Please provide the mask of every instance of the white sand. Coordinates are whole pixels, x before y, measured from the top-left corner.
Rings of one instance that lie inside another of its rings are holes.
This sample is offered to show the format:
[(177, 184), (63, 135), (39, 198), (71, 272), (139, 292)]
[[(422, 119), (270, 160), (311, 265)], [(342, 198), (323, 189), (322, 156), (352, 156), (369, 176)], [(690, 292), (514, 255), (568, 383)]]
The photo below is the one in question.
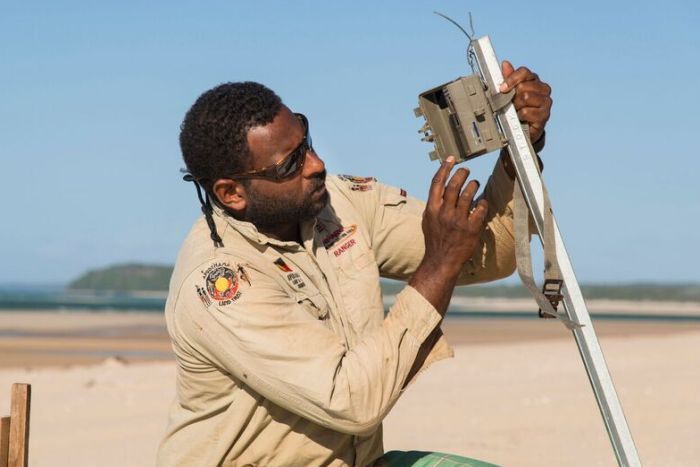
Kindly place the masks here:
[[(386, 421), (385, 445), (387, 449), (428, 449), (458, 453), (505, 465), (530, 466), (607, 466), (616, 464), (601, 417), (573, 339), (511, 344), (471, 346), (456, 348), (456, 360), (436, 363), (401, 398)], [(700, 332), (659, 337), (607, 338), (601, 342), (643, 464), (647, 466), (700, 466)]]
[[(452, 452), (506, 465), (529, 466), (580, 466), (615, 465), (615, 461), (584, 370), (572, 338), (502, 344), (482, 344), (456, 347), (456, 359), (440, 362), (419, 377), (398, 402), (384, 425), (386, 449), (419, 449)], [(166, 423), (167, 409), (174, 396), (174, 366), (172, 362), (124, 364), (111, 359), (100, 365), (84, 367), (0, 370), (0, 414), (9, 412), (9, 389), (12, 382), (30, 382), (33, 386), (30, 455), (31, 466), (153, 466), (155, 453)], [(700, 449), (700, 331), (659, 336), (611, 337), (600, 339), (645, 467), (699, 465)]]
[(174, 363), (166, 362), (125, 365), (111, 358), (101, 365), (69, 368), (44, 368), (36, 370), (17, 370), (7, 369), (0, 371), (0, 413), (9, 414), (9, 390), (13, 382), (32, 383), (32, 396), (29, 462), (30, 466), (71, 466), (75, 467), (118, 466), (153, 466), (157, 445), (165, 427), (169, 405), (174, 396)]

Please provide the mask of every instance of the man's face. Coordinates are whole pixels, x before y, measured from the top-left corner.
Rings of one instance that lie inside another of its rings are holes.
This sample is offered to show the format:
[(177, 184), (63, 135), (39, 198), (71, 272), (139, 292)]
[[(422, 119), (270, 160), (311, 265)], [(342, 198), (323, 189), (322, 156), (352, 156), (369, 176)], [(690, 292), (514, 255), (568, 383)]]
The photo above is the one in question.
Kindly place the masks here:
[[(262, 228), (300, 222), (314, 218), (327, 203), (329, 197), (325, 187), (326, 172), (324, 164), (314, 150), (306, 152), (303, 169), (291, 178), (279, 182), (265, 179), (251, 179), (246, 190), (247, 197), (246, 202), (245, 219)], [(259, 169), (275, 164), (290, 154), (303, 141), (305, 130), (302, 122), (284, 105), (272, 121), (268, 125), (251, 128), (247, 134), (247, 141), (251, 154), (251, 169)]]

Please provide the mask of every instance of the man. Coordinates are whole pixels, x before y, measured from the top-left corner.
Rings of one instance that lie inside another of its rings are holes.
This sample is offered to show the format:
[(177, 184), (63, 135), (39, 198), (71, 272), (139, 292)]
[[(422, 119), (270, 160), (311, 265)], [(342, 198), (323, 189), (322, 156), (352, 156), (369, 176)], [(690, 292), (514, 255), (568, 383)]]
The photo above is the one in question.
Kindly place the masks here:
[[(159, 465), (254, 465), (258, 466), (365, 465), (407, 465), (400, 452), (384, 456), (381, 422), (418, 371), (451, 354), (439, 327), (455, 285), (486, 281), (510, 275), (514, 269), (511, 202), (514, 176), (504, 151), (481, 197), (474, 199), (479, 186), (462, 167), (449, 177), (454, 161), (443, 162), (433, 179), (426, 204), (407, 196), (405, 192), (368, 178), (326, 175), (325, 166), (313, 148), (307, 118), (288, 109), (274, 93), (258, 83), (226, 83), (202, 94), (186, 115), (179, 140), (191, 180), (206, 191), (200, 198), (206, 216), (195, 223), (179, 254), (166, 307), (167, 323), (177, 361), (177, 397), (171, 411), (168, 429), (159, 452)], [(526, 68), (515, 69), (504, 61), (505, 82), (500, 91), (516, 90), (514, 102), (521, 119), (529, 124), (532, 141), (541, 141), (551, 107), (550, 88)], [(379, 276), (409, 281), (385, 317), (379, 282)]]

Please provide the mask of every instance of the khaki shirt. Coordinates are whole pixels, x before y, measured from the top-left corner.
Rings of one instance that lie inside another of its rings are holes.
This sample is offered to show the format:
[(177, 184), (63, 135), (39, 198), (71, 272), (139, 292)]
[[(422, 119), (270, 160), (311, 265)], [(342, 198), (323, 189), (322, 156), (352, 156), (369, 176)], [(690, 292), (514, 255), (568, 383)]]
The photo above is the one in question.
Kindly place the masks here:
[[(254, 465), (261, 466), (368, 465), (383, 454), (381, 423), (402, 392), (420, 346), (439, 325), (442, 316), (411, 286), (404, 287), (385, 316), (379, 277), (408, 280), (425, 255), (421, 224), (424, 204), (399, 189), (378, 183), (374, 179), (343, 176), (328, 176), (326, 185), (331, 200), (314, 221), (302, 225), (302, 243), (277, 241), (258, 232), (254, 226), (218, 212), (214, 217), (224, 247), (214, 248), (205, 219), (198, 220), (184, 242), (173, 273), (166, 308), (167, 323), (177, 361), (177, 394), (171, 409), (167, 431), (158, 453), (158, 466)], [(514, 267), (511, 202), (513, 185), (499, 162), (483, 193), (489, 203), (488, 225), (483, 235), (483, 246), (464, 270), (459, 280), (461, 284), (492, 280), (512, 274)], [(452, 354), (444, 339), (440, 337), (423, 366)]]

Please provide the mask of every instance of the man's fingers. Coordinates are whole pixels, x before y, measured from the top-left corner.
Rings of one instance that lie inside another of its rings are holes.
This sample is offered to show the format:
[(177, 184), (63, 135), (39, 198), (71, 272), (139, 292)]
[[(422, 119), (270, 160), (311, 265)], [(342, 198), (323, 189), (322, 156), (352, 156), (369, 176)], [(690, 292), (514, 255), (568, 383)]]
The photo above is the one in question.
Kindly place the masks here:
[(488, 210), (488, 202), (484, 199), (480, 199), (477, 203), (474, 209), (471, 213), (468, 220), (470, 229), (474, 232), (477, 232), (481, 230), (485, 221)]
[(428, 207), (435, 209), (441, 205), (446, 182), (450, 172), (454, 164), (455, 160), (453, 156), (449, 156), (441, 165), (433, 178), (429, 191), (429, 194), (427, 203)]
[(549, 111), (544, 109), (532, 107), (526, 107), (526, 108), (518, 110), (517, 114), (520, 121), (528, 124), (530, 137), (533, 142), (537, 141), (542, 134), (546, 123), (549, 118)]
[(552, 100), (549, 96), (536, 93), (530, 91), (526, 91), (522, 93), (518, 91), (513, 99), (513, 103), (517, 111), (518, 110), (528, 107), (550, 109), (552, 104)]
[(551, 98), (548, 86), (538, 81), (526, 81), (516, 86), (516, 93), (513, 102), (517, 109), (522, 107), (531, 106), (543, 106), (548, 103), (551, 108)]
[(548, 110), (542, 108), (534, 107), (525, 107), (525, 108), (518, 110), (517, 114), (520, 121), (527, 123), (532, 126), (534, 125), (542, 128), (547, 121), (550, 115)]
[(500, 92), (507, 92), (508, 90), (507, 78), (514, 72), (514, 67), (509, 61), (505, 60), (501, 63), (501, 68), (504, 79), (504, 82), (500, 86)]
[(540, 80), (537, 74), (525, 67), (520, 67), (514, 71), (511, 63), (503, 61), (502, 66), (504, 77), (504, 82), (499, 89), (502, 93), (515, 89), (515, 96), (512, 100), (520, 121), (530, 124), (530, 138), (535, 141), (539, 139), (550, 116), (553, 102), (551, 98), (551, 87)]
[(533, 80), (531, 79), (526, 79), (516, 84), (516, 92), (521, 93), (527, 91), (538, 93), (538, 94), (549, 95), (551, 94), (551, 87), (547, 84), (543, 82), (538, 79)]
[(501, 65), (502, 73), (504, 77), (505, 78), (509, 77), (514, 71), (514, 68), (512, 64), (507, 60), (503, 60), (502, 64)]
[(466, 186), (459, 198), (458, 205), (458, 209), (468, 216), (471, 209), (473, 200), (478, 190), (480, 185), (477, 180), (471, 180)]
[(454, 208), (456, 205), (462, 188), (469, 174), (469, 170), (465, 168), (460, 168), (455, 172), (445, 188), (443, 199), (444, 201), (443, 206), (450, 208)]
[(505, 79), (504, 84), (501, 85), (500, 90), (502, 92), (507, 92), (511, 89), (517, 86), (521, 83), (529, 81), (535, 81), (539, 79), (537, 74), (531, 72), (527, 67), (521, 67), (509, 74)]

